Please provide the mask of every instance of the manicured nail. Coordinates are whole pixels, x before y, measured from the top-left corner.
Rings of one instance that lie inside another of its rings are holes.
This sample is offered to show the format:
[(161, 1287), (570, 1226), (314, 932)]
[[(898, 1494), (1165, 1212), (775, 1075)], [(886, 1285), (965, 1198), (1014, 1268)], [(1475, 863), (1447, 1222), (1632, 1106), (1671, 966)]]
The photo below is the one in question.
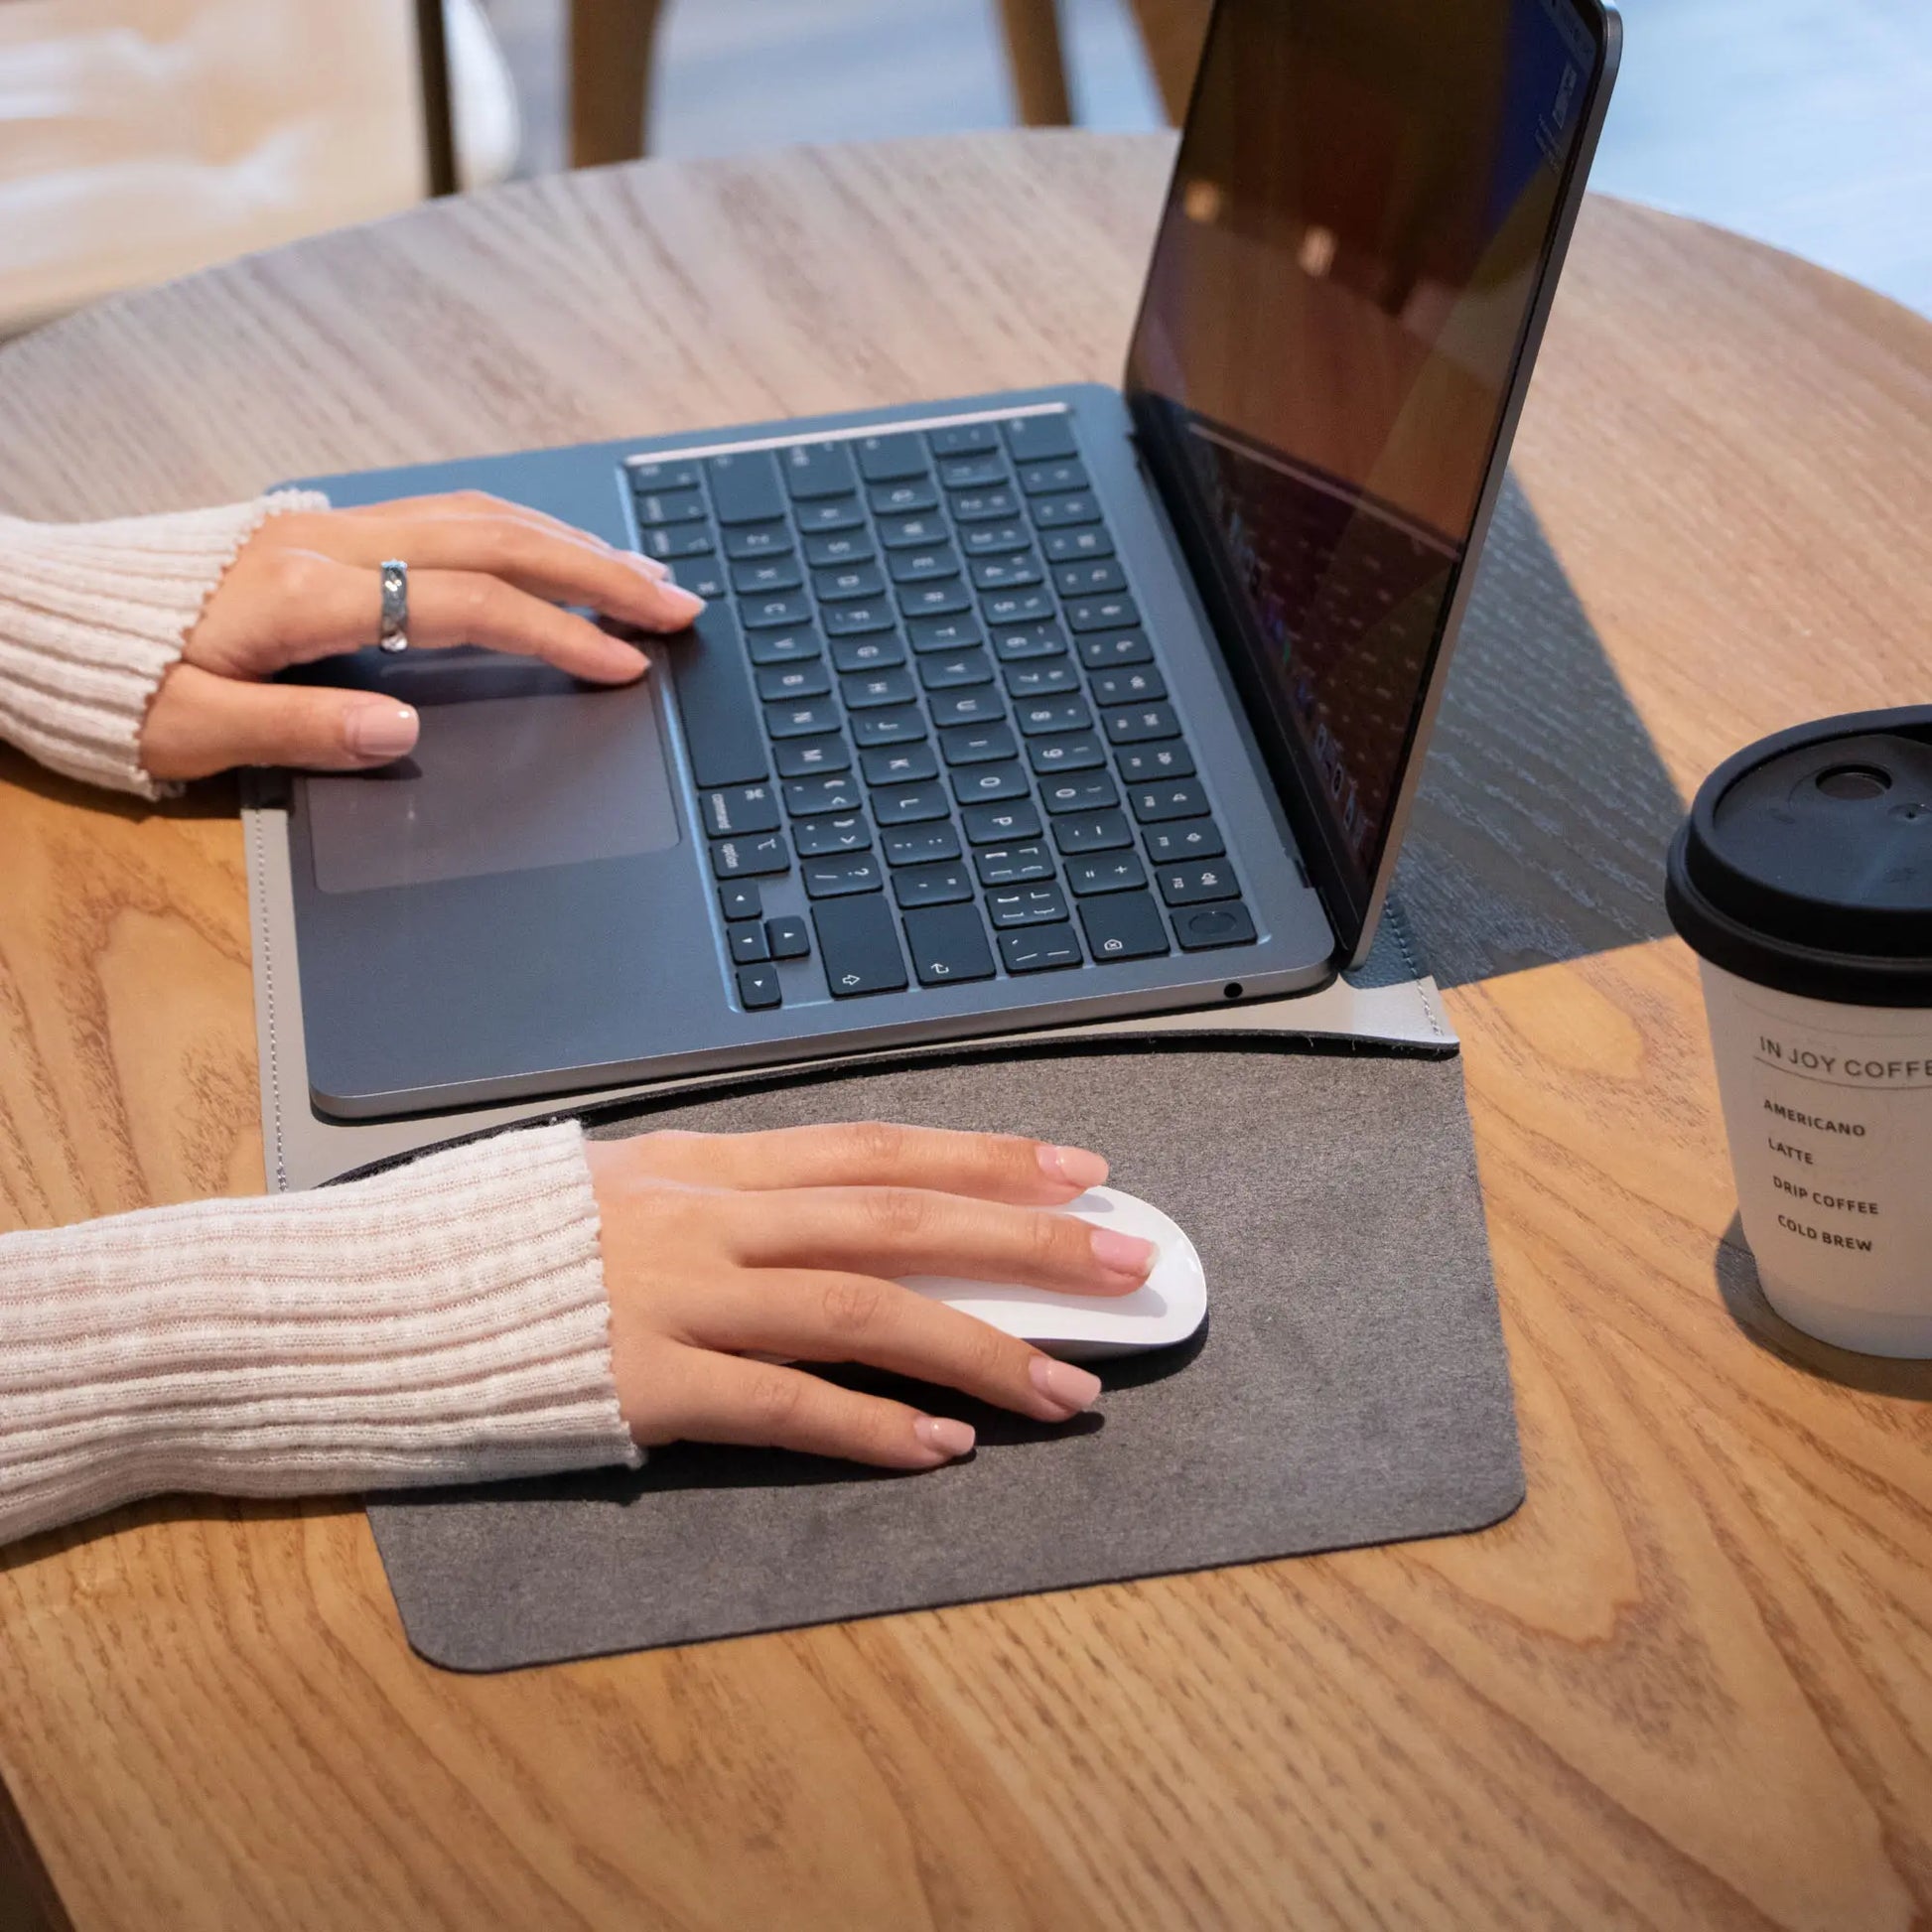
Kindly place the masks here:
[(372, 700), (349, 708), (345, 714), (343, 728), (345, 745), (351, 755), (366, 759), (396, 759), (407, 753), (416, 745), (420, 724), (414, 708), (382, 700)]
[(617, 552), (629, 564), (655, 582), (662, 582), (670, 575), (669, 566), (662, 561), (634, 552)]
[(662, 593), (669, 615), (681, 622), (689, 623), (705, 609), (705, 601), (693, 593), (667, 581), (662, 587)]
[(1036, 1147), (1039, 1164), (1050, 1179), (1061, 1180), (1082, 1190), (1103, 1183), (1109, 1171), (1107, 1162), (1097, 1155), (1081, 1149), (1043, 1144)]
[(953, 1419), (919, 1416), (914, 1420), (913, 1433), (922, 1446), (950, 1459), (965, 1455), (973, 1449), (976, 1438), (971, 1426)]
[(1143, 1279), (1151, 1272), (1158, 1250), (1154, 1243), (1113, 1229), (1095, 1227), (1091, 1235), (1091, 1250), (1096, 1261), (1109, 1270)]
[(1049, 1400), (1071, 1411), (1086, 1411), (1098, 1399), (1102, 1386), (1098, 1377), (1070, 1363), (1036, 1354), (1030, 1363), (1030, 1376), (1036, 1390)]

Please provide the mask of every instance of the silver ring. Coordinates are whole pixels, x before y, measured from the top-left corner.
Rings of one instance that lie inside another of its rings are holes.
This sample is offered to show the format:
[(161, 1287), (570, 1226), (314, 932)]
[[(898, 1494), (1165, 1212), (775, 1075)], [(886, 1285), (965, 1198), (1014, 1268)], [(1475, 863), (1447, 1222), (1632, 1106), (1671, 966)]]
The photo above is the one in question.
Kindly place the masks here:
[(407, 633), (408, 565), (403, 560), (385, 560), (380, 564), (381, 608), (378, 646), (384, 653), (398, 654), (410, 647)]

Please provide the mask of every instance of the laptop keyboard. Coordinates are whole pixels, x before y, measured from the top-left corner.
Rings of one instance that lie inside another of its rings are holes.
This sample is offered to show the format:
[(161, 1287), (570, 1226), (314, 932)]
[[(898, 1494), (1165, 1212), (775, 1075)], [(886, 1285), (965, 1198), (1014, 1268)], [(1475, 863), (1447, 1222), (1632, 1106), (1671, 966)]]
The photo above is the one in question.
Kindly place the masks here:
[[(642, 546), (708, 601), (696, 649), (668, 649), (740, 999), (751, 1010), (782, 1003), (775, 961), (817, 955), (834, 999), (1246, 945), (1257, 937), (1192, 756), (1065, 415), (1049, 414), (628, 465)], [(811, 917), (764, 917), (763, 890), (797, 869)]]

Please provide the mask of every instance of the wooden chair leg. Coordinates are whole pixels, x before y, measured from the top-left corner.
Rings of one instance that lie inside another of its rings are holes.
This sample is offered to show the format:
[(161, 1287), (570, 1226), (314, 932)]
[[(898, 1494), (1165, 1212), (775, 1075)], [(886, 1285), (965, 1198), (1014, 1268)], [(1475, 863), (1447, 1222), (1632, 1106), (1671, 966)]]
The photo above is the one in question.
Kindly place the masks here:
[(1002, 19), (1017, 99), (1023, 123), (1029, 126), (1068, 125), (1072, 119), (1056, 0), (1000, 0)]
[(572, 167), (596, 166), (640, 158), (645, 149), (652, 55), (662, 0), (570, 0), (569, 72)]
[(431, 197), (453, 195), (458, 187), (453, 108), (443, 0), (417, 0), (416, 15), (420, 77), (424, 114), (426, 180)]
[(1169, 119), (1177, 126), (1184, 116), (1211, 9), (1211, 0), (1131, 0), (1148, 59)]

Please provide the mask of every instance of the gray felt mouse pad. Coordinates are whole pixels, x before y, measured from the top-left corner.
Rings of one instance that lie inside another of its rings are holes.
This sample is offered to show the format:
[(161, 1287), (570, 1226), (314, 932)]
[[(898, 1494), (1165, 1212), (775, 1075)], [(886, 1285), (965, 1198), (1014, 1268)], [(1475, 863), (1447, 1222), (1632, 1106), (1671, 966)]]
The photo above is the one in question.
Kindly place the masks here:
[[(685, 1445), (654, 1450), (645, 1468), (381, 1498), (369, 1514), (411, 1644), (434, 1663), (487, 1670), (1479, 1528), (1513, 1511), (1525, 1487), (1458, 1061), (1210, 1044), (998, 1058), (967, 1052), (946, 1063), (789, 1081), (751, 1078), (724, 1095), (586, 1119), (600, 1138), (664, 1126), (721, 1131), (873, 1118), (1029, 1134), (1105, 1151), (1117, 1184), (1166, 1208), (1193, 1237), (1208, 1276), (1207, 1332), (1174, 1354), (1094, 1363), (1107, 1388), (1094, 1415), (1053, 1430), (949, 1394), (923, 1401), (974, 1423), (981, 1441), (969, 1460), (908, 1477), (774, 1452)], [(922, 1398), (884, 1376), (854, 1370), (841, 1379)]]

